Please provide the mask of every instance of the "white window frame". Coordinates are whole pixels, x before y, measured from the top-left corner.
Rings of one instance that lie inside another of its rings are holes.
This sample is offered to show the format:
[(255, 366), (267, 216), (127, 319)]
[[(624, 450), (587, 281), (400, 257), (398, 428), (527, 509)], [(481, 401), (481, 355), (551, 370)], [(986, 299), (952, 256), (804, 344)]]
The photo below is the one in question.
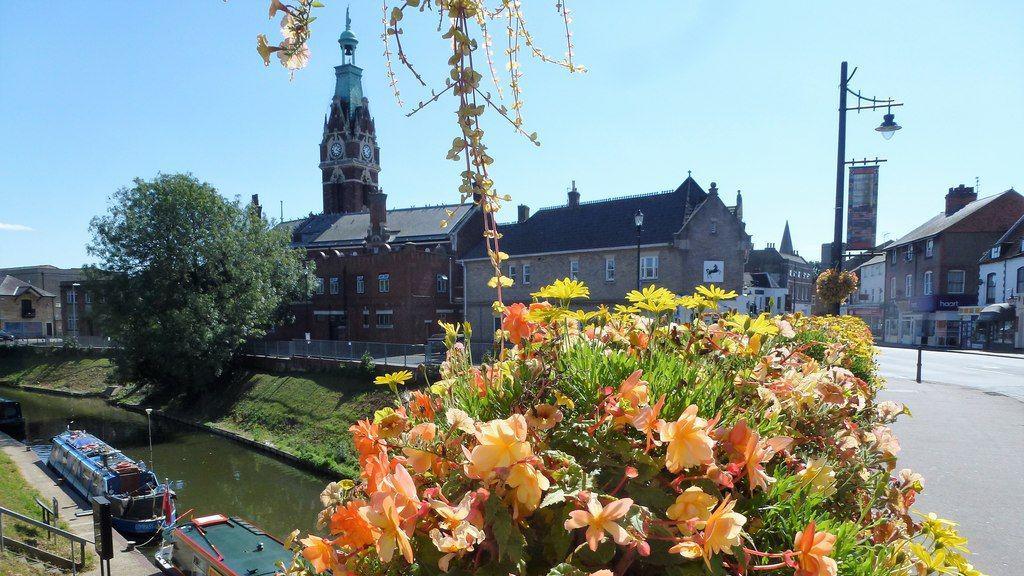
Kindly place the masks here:
[(318, 277), (314, 288), (316, 295), (323, 295), (325, 292), (325, 281), (324, 277)]
[(512, 280), (514, 285), (517, 281), (517, 266), (513, 264), (509, 264), (507, 267), (507, 276)]
[[(392, 309), (386, 309), (382, 310), (375, 310), (376, 327), (389, 329), (394, 327), (394, 314)], [(390, 323), (382, 323), (381, 320), (382, 316), (390, 318)]]
[(908, 244), (906, 247), (905, 256), (905, 260), (909, 262), (913, 260), (914, 251), (913, 246), (913, 244)]
[(92, 296), (90, 292), (85, 292), (85, 304), (90, 305), (88, 304), (92, 304)]
[(926, 271), (923, 275), (923, 295), (933, 295), (933, 275), (932, 271)]
[(641, 255), (641, 263), (640, 276), (641, 280), (654, 280), (658, 279), (659, 258), (659, 254), (649, 254), (647, 255)]
[(361, 294), (365, 293), (365, 277), (362, 275), (356, 275), (356, 293)]
[(522, 266), (522, 285), (531, 285), (531, 265), (523, 263)]
[(339, 279), (338, 277), (330, 277), (329, 286), (330, 294), (335, 295), (339, 294), (340, 290)]
[(992, 247), (990, 252), (990, 256), (992, 259), (996, 259), (1000, 257), (1001, 253), (1001, 246), (997, 245)]
[(715, 235), (717, 234), (718, 230), (718, 224), (717, 220), (713, 219), (712, 219), (710, 223), (710, 234)]
[(891, 251), (890, 256), (891, 254), (890, 263), (892, 264), (896, 264), (897, 260), (897, 255), (898, 249), (894, 249)]
[(934, 239), (929, 238), (926, 242), (925, 253), (925, 258), (932, 258), (934, 251)]
[[(949, 270), (947, 273), (947, 293), (954, 294), (963, 294), (966, 287), (966, 274), (964, 270)], [(953, 290), (954, 283), (952, 281), (952, 277), (954, 273), (959, 273), (960, 278), (958, 283), (960, 287), (959, 290)]]
[(378, 293), (390, 293), (390, 273), (382, 273), (378, 275)]
[(605, 282), (615, 282), (615, 271), (616, 265), (614, 256), (609, 256), (605, 258)]
[(67, 292), (67, 303), (70, 304), (75, 304), (76, 302), (77, 296), (75, 290), (71, 289), (73, 290)]
[(449, 279), (446, 275), (442, 274), (436, 274), (436, 287), (437, 293), (442, 294), (448, 293), (449, 289)]
[(905, 297), (909, 298), (913, 296), (913, 275), (908, 273), (905, 277)]
[(578, 280), (579, 276), (579, 259), (571, 259), (569, 263), (569, 278), (573, 280)]

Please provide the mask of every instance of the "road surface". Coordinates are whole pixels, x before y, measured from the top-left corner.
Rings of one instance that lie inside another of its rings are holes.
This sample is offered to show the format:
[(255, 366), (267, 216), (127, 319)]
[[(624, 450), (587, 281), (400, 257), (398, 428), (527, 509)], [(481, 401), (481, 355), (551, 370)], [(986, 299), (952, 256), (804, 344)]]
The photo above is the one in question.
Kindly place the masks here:
[(880, 372), (888, 381), (888, 388), (880, 397), (908, 404), (914, 417), (902, 417), (894, 427), (901, 444), (898, 468), (909, 467), (925, 476), (925, 489), (915, 505), (919, 511), (936, 513), (959, 523), (961, 534), (968, 538), (974, 566), (990, 576), (1022, 574), (1020, 550), (1024, 542), (1024, 380), (1024, 358), (997, 357), (965, 353), (926, 351), (923, 356), (923, 383), (915, 383), (916, 349), (880, 348)]

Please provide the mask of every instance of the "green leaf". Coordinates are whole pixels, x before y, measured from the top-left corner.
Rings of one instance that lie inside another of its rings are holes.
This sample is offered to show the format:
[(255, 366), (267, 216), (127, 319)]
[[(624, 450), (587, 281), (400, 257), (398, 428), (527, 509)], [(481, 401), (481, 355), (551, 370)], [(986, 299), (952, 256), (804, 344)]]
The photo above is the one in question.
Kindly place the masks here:
[(558, 489), (547, 493), (543, 498), (539, 506), (541, 509), (555, 504), (564, 502), (567, 499), (564, 490)]

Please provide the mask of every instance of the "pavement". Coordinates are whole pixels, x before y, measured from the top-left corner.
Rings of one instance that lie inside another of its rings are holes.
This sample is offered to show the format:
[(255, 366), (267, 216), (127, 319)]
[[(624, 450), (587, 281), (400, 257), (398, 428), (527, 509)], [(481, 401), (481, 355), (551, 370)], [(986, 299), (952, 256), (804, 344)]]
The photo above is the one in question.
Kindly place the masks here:
[(925, 476), (925, 490), (918, 498), (915, 508), (922, 513), (932, 512), (960, 523), (959, 529), (974, 554), (970, 560), (976, 568), (991, 576), (1021, 574), (1020, 552), (1024, 539), (1024, 461), (1021, 454), (1024, 444), (1024, 360), (1013, 356), (1005, 357), (952, 352), (924, 351), (922, 359), (922, 383), (915, 382), (916, 349), (880, 348), (880, 372), (888, 381), (888, 388), (880, 394), (881, 398), (908, 404), (913, 417), (904, 416), (893, 426), (901, 443), (898, 468), (909, 467)]
[[(30, 450), (23, 444), (0, 432), (0, 449), (14, 461), (27, 481), (39, 491), (45, 502), (50, 502), (52, 498), (56, 498), (58, 503), (60, 518), (68, 524), (70, 532), (87, 539), (91, 542), (93, 538), (93, 524), (91, 515), (75, 516), (79, 512), (91, 512), (91, 509), (81, 497), (62, 485), (58, 484), (56, 475)], [(115, 553), (110, 562), (111, 574), (118, 576), (158, 576), (162, 573), (137, 549), (128, 550), (127, 542), (116, 530), (113, 535)], [(100, 576), (99, 562), (95, 561), (91, 570), (77, 573), (84, 576)]]

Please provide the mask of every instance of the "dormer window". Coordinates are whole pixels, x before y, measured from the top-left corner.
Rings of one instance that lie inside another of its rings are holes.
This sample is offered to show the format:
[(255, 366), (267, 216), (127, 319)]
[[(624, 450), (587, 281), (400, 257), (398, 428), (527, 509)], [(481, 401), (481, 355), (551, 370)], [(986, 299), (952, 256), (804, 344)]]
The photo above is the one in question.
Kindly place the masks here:
[(997, 246), (993, 246), (990, 251), (990, 258), (995, 259), (1000, 257), (1001, 252), (1000, 248), (1001, 248), (998, 244)]

